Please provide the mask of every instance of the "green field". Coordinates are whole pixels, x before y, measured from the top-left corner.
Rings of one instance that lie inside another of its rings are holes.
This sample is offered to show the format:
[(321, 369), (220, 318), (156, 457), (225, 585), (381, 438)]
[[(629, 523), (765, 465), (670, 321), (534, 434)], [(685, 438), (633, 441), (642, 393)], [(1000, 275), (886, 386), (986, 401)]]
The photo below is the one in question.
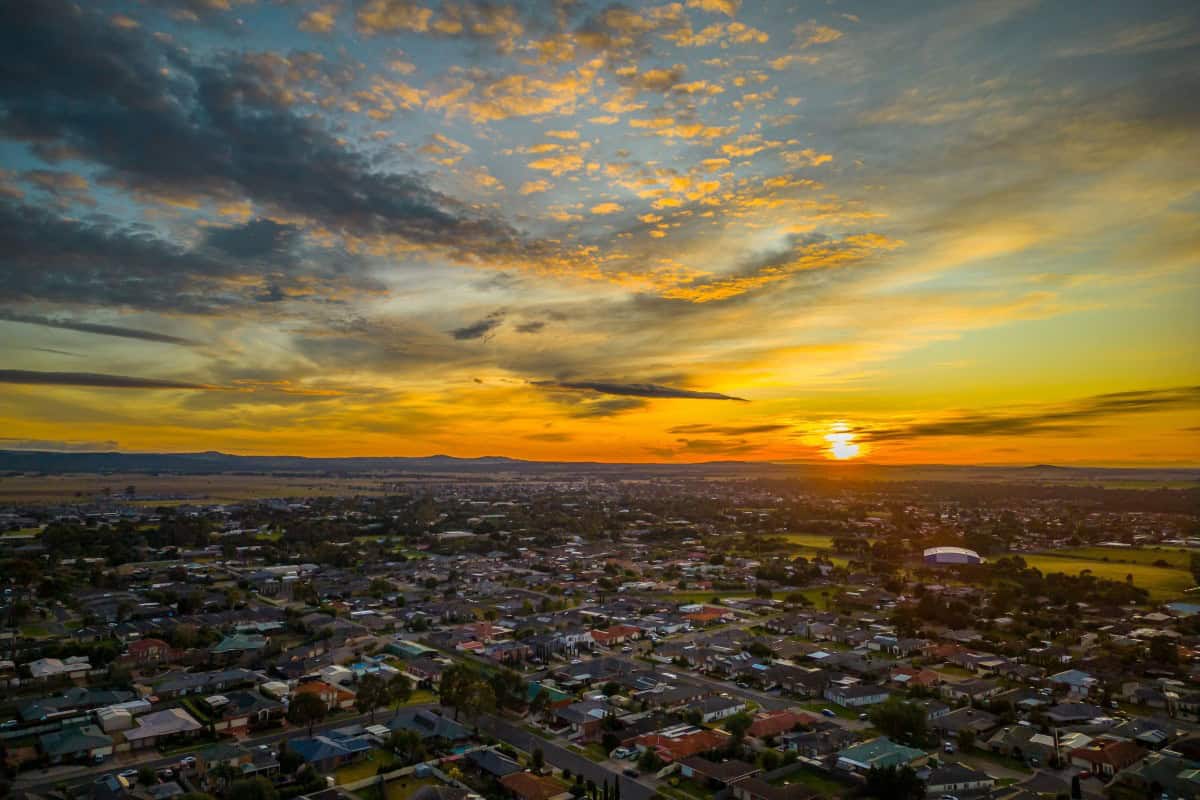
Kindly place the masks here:
[(349, 784), (376, 775), (380, 766), (393, 764), (396, 760), (396, 756), (385, 750), (377, 749), (370, 752), (367, 757), (362, 760), (338, 768), (335, 773), (336, 782), (340, 785)]
[(1091, 560), (1124, 563), (1151, 565), (1163, 560), (1173, 567), (1189, 570), (1192, 551), (1184, 548), (1164, 547), (1114, 548), (1097, 546), (1072, 548), (1047, 554), (1058, 557), (1076, 557)]
[(833, 537), (814, 534), (785, 534), (782, 538), (805, 549), (826, 550), (833, 550)]
[(1068, 555), (1046, 554), (1022, 554), (1021, 555), (1028, 566), (1035, 568), (1047, 575), (1054, 573), (1079, 574), (1087, 570), (1097, 577), (1115, 581), (1125, 581), (1130, 574), (1134, 584), (1149, 591), (1152, 599), (1161, 601), (1181, 598), (1194, 584), (1190, 572), (1184, 569), (1157, 567), (1142, 563), (1116, 563)]

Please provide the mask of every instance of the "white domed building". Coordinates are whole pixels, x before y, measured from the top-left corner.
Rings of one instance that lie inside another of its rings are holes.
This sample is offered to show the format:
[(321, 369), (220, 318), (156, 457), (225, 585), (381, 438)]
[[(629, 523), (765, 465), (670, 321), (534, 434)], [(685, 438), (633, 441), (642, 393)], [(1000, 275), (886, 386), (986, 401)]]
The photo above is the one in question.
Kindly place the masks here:
[(946, 565), (981, 564), (985, 561), (977, 552), (966, 548), (947, 546), (927, 548), (923, 554), (924, 563), (928, 565)]

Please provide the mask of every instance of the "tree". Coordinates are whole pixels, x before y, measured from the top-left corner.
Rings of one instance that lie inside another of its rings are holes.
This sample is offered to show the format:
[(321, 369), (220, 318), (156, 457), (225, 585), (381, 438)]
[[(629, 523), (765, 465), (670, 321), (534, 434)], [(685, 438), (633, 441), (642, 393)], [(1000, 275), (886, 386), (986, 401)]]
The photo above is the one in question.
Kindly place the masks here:
[(413, 692), (412, 681), (404, 673), (397, 673), (388, 680), (387, 687), (388, 702), (394, 707), (396, 716), (398, 716), (400, 708), (411, 699)]
[(660, 757), (651, 749), (646, 749), (639, 758), (637, 763), (640, 770), (644, 772), (655, 772), (661, 768), (663, 763)]
[(602, 689), (603, 694), (607, 697), (611, 697), (619, 693), (621, 689), (620, 685), (614, 681), (610, 681), (605, 683)]
[(1081, 780), (1078, 774), (1072, 775), (1071, 786), (1071, 796), (1072, 800), (1081, 800), (1082, 794)]
[(454, 719), (458, 720), (459, 712), (464, 706), (464, 701), (470, 684), (474, 679), (473, 672), (463, 665), (455, 665), (443, 672), (439, 684), (439, 693), (441, 705), (451, 708), (454, 712)]
[(304, 693), (291, 699), (287, 714), (287, 720), (294, 725), (307, 726), (308, 735), (311, 739), (314, 725), (324, 719), (327, 713), (328, 709), (324, 701), (314, 693)]
[(548, 692), (544, 689), (540, 689), (531, 701), (529, 706), (530, 716), (535, 719), (543, 713), (548, 705), (549, 701), (549, 697)]
[(873, 768), (868, 771), (863, 789), (864, 795), (881, 800), (925, 800), (925, 786), (910, 766), (899, 767)]
[(517, 673), (506, 668), (492, 674), (488, 680), (492, 688), (498, 706), (502, 708), (517, 708), (523, 705), (525, 697), (525, 680)]
[(750, 715), (743, 712), (734, 715), (728, 718), (725, 723), (725, 729), (730, 735), (729, 751), (733, 752), (738, 750), (744, 740), (746, 734), (753, 723), (753, 720)]
[(374, 723), (376, 709), (388, 701), (388, 691), (387, 684), (378, 675), (366, 674), (359, 683), (355, 699), (355, 707), (361, 713), (370, 713), (370, 722)]
[(976, 734), (974, 730), (968, 727), (964, 727), (957, 732), (956, 739), (959, 750), (964, 751), (969, 751), (974, 747), (976, 739)]
[(278, 800), (278, 794), (273, 785), (268, 779), (260, 776), (247, 779), (235, 781), (229, 788), (225, 795), (226, 800)]
[(530, 765), (534, 773), (541, 773), (544, 765), (544, 754), (541, 748), (536, 748), (531, 752)]
[(897, 697), (892, 697), (883, 703), (873, 706), (869, 713), (872, 724), (888, 737), (905, 745), (916, 747), (923, 746), (928, 736), (926, 716), (924, 710), (920, 706), (906, 702)]

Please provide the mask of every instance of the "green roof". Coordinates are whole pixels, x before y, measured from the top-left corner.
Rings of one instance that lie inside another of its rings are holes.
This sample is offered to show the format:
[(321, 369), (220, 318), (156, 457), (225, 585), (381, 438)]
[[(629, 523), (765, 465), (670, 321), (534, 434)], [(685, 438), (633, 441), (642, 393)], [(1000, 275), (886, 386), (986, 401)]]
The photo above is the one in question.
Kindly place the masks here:
[(267, 646), (268, 640), (260, 635), (235, 633), (227, 637), (211, 649), (211, 653), (218, 654), (228, 652), (237, 652), (262, 649)]
[(113, 739), (102, 732), (100, 728), (95, 725), (85, 725), (76, 727), (66, 728), (56, 732), (45, 734), (40, 737), (40, 745), (43, 752), (48, 756), (66, 756), (112, 745)]
[(905, 746), (892, 741), (886, 737), (879, 737), (847, 748), (838, 753), (839, 758), (869, 767), (885, 767), (905, 765), (926, 756), (925, 751)]

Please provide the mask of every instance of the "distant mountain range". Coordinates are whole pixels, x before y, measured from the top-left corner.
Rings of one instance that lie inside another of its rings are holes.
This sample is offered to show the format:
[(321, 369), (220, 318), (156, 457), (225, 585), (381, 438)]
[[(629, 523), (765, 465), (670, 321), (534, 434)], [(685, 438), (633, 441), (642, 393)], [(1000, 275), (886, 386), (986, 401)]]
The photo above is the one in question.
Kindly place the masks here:
[(1200, 481), (1200, 468), (1123, 468), (1067, 467), (1050, 465), (1018, 466), (947, 466), (937, 465), (891, 466), (860, 463), (784, 463), (741, 461), (713, 461), (689, 464), (658, 463), (556, 462), (531, 461), (499, 456), (460, 459), (454, 456), (318, 458), (295, 456), (242, 456), (212, 451), (193, 453), (64, 452), (50, 451), (0, 450), (0, 473), (157, 473), (180, 474), (244, 473), (354, 474), (405, 473), (530, 473), (713, 474), (803, 474), (871, 480), (984, 480), (1097, 482), (1122, 480), (1190, 483)]

